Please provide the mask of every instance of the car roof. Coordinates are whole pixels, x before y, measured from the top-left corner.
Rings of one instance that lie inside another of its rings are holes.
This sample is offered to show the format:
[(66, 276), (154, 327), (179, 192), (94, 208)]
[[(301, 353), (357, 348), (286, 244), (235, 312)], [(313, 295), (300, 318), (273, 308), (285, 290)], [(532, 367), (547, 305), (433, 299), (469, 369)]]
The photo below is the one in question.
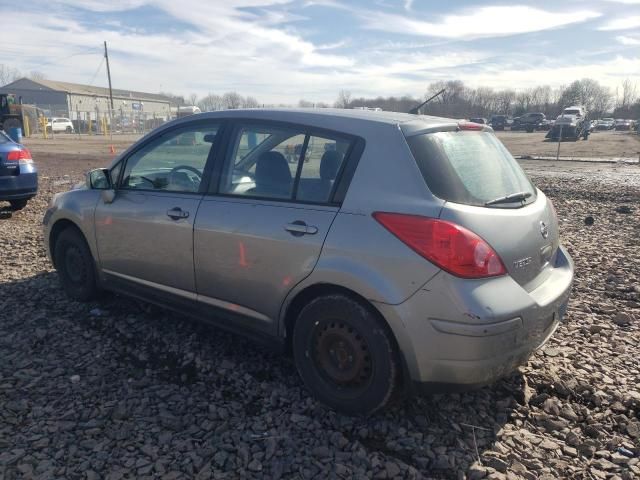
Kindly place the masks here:
[(356, 134), (364, 134), (367, 128), (376, 125), (400, 126), (404, 132), (449, 126), (457, 124), (458, 120), (439, 117), (396, 112), (350, 109), (324, 108), (281, 108), (263, 109), (248, 109), (226, 110), (202, 113), (182, 118), (176, 121), (180, 123), (196, 118), (262, 120), (276, 121), (314, 126), (321, 128), (344, 130)]

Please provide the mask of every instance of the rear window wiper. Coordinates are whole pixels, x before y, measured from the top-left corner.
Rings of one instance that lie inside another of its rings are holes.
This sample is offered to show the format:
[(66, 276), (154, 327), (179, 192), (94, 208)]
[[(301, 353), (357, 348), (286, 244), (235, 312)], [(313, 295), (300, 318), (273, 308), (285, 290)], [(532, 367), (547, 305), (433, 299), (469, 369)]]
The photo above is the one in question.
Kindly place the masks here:
[(511, 194), (488, 201), (484, 205), (486, 206), (504, 203), (508, 203), (520, 201), (520, 202), (524, 201), (532, 196), (532, 192), (517, 192)]

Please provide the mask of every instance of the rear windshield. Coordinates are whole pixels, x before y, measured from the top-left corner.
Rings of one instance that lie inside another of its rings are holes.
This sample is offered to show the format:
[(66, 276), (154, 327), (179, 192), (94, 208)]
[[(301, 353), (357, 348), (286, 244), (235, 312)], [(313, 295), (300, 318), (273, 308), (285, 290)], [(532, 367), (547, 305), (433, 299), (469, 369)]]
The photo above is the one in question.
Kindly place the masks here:
[[(473, 131), (451, 131), (423, 134), (407, 138), (411, 151), (430, 190), (434, 195), (444, 200), (463, 204), (483, 206), (488, 202), (509, 195), (522, 192), (531, 194), (523, 203), (532, 203), (535, 199), (535, 189), (517, 162), (493, 133)], [(504, 207), (520, 207), (521, 201), (498, 205)]]
[(4, 133), (0, 131), (0, 144), (3, 144), (11, 142), (11, 141)]

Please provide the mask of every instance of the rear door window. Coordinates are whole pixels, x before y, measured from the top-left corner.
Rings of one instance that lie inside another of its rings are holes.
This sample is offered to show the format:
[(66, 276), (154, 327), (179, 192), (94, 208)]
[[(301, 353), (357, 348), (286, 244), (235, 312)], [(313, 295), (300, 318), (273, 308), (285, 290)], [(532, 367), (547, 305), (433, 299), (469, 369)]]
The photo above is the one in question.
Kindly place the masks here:
[(337, 178), (353, 142), (339, 135), (315, 135), (303, 127), (272, 125), (240, 125), (230, 147), (230, 154), (223, 165), (219, 190), (221, 194), (326, 204), (331, 202), (331, 198)]
[(463, 204), (483, 206), (488, 202), (517, 193), (527, 194), (527, 200), (503, 204), (499, 206), (518, 206), (535, 201), (535, 189), (517, 162), (493, 133), (481, 131), (450, 131), (416, 135), (407, 139), (411, 151), (429, 188), (434, 195), (444, 200)]

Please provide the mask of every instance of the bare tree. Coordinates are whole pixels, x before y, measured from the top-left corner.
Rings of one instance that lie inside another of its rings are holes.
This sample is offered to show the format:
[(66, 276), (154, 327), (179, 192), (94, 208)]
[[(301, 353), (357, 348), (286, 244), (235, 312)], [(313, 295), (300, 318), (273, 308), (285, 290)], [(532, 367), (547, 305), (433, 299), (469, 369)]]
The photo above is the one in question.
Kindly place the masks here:
[(191, 93), (187, 98), (188, 103), (190, 106), (194, 106), (197, 105), (198, 101), (198, 99), (197, 94), (193, 93)]
[(637, 90), (637, 84), (633, 82), (628, 78), (623, 81), (621, 85), (622, 95), (618, 98), (617, 107), (621, 109), (627, 109), (638, 99)]
[(28, 78), (34, 81), (42, 80), (46, 80), (47, 76), (42, 72), (35, 70), (33, 70), (29, 73)]
[(243, 105), (242, 103), (243, 108), (259, 108), (260, 104), (256, 98), (251, 96), (246, 96), (248, 97), (244, 98)]
[(335, 108), (342, 108), (344, 109), (349, 108), (351, 101), (351, 93), (348, 91), (343, 89), (339, 91), (338, 97), (334, 104)]
[(197, 104), (200, 109), (205, 112), (210, 111), (222, 110), (225, 106), (221, 96), (210, 93), (201, 99)]
[(183, 96), (174, 94), (169, 92), (161, 92), (158, 94), (166, 97), (170, 99), (172, 103), (178, 106), (185, 105), (185, 99)]
[(302, 99), (300, 101), (299, 99), (298, 106), (300, 108), (310, 108), (314, 107), (314, 103), (313, 102)]
[(21, 72), (17, 69), (4, 64), (0, 64), (0, 85), (4, 86), (4, 85), (8, 84), (17, 80), (23, 76)]
[(224, 105), (226, 109), (237, 109), (241, 107), (244, 102), (244, 100), (242, 96), (236, 92), (227, 92), (222, 96), (222, 100)]

